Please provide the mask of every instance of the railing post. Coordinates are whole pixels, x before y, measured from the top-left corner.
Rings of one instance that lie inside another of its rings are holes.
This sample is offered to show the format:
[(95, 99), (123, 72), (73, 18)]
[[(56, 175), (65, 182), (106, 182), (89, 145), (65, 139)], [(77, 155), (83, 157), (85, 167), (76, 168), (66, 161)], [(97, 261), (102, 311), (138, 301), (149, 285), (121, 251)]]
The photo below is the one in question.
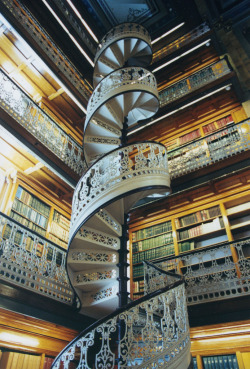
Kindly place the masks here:
[(119, 302), (119, 307), (121, 307), (127, 304), (128, 300), (127, 297), (128, 299), (127, 283), (129, 279), (127, 275), (127, 268), (129, 264), (128, 265), (127, 258), (128, 251), (127, 249), (128, 233), (127, 220), (127, 216), (125, 213), (124, 218), (124, 223), (122, 226), (122, 235), (120, 239), (119, 261), (118, 265), (119, 269), (119, 275), (118, 279), (119, 283), (119, 290), (118, 294)]

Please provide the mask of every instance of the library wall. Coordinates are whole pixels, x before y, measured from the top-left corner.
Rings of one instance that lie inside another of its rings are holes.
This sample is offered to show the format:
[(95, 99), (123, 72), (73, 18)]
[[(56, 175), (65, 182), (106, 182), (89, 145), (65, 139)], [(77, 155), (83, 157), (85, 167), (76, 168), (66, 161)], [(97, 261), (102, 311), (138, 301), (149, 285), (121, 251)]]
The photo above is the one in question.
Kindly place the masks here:
[(237, 175), (235, 174), (222, 180), (218, 180), (204, 185), (194, 190), (187, 191), (178, 195), (170, 196), (163, 201), (147, 206), (147, 208), (139, 209), (131, 213), (129, 226), (130, 246), (131, 296), (134, 298), (142, 297), (144, 288), (143, 273), (143, 261), (160, 261), (167, 257), (177, 256), (186, 252), (206, 247), (236, 240), (246, 237), (250, 237), (250, 169)]
[(15, 351), (33, 354), (43, 355), (50, 357), (54, 357), (72, 340), (76, 337), (79, 332), (75, 330), (28, 316), (24, 316), (24, 315), (0, 308), (0, 349), (3, 351)]
[(69, 229), (70, 225), (71, 205), (64, 201), (55, 193), (39, 186), (24, 175), (17, 173), (17, 177), (13, 181), (9, 180), (9, 183), (5, 189), (4, 199), (6, 197), (5, 205), (2, 209), (3, 212), (32, 231), (48, 239), (53, 242), (58, 246), (67, 249)]
[[(249, 320), (243, 321), (205, 326), (196, 327), (190, 329), (191, 345), (191, 351), (192, 355), (197, 361), (197, 369), (207, 369), (211, 366), (207, 366), (207, 358), (218, 363), (214, 368), (219, 369), (230, 368), (237, 369), (232, 363), (230, 366), (230, 356), (234, 355), (237, 361), (238, 367), (240, 369), (250, 369), (250, 322)], [(224, 363), (220, 367), (219, 360), (224, 356), (229, 356), (229, 362), (225, 367)]]
[(178, 112), (158, 122), (153, 127), (146, 128), (136, 134), (136, 137), (129, 139), (132, 141), (154, 140), (163, 143), (170, 150), (186, 143), (181, 137), (193, 132), (193, 136), (190, 137), (190, 141), (206, 135), (207, 134), (212, 132), (212, 125), (214, 124), (216, 130), (224, 127), (222, 126), (224, 125), (218, 126), (216, 122), (225, 118), (231, 117), (229, 121), (237, 123), (247, 118), (247, 116), (243, 108), (239, 102), (234, 92), (231, 90), (229, 91), (224, 91), (208, 98), (204, 101), (185, 109), (185, 112)]

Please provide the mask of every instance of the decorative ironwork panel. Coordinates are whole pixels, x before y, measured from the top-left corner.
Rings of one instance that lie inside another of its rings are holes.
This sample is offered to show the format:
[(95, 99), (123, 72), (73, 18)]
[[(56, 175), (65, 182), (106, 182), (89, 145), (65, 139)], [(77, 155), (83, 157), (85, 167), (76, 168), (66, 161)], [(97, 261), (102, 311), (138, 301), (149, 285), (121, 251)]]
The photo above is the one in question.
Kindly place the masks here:
[(155, 265), (148, 262), (144, 262), (143, 264), (144, 274), (144, 295), (146, 295), (153, 292), (172, 284), (181, 278), (177, 275), (172, 275), (169, 273), (163, 273), (163, 271), (155, 267)]
[(90, 120), (93, 114), (97, 109), (101, 105), (108, 100), (108, 97), (113, 96), (119, 93), (123, 93), (129, 90), (143, 89), (150, 93), (158, 96), (157, 87), (157, 83), (155, 78), (153, 74), (147, 70), (143, 68), (137, 67), (131, 67), (127, 68), (122, 68), (115, 71), (105, 77), (98, 85), (95, 89), (88, 103), (88, 107), (86, 121), (87, 122)]
[[(187, 299), (187, 305), (197, 304), (208, 301), (219, 300), (250, 294), (250, 260), (248, 257), (250, 250), (250, 238), (242, 241), (236, 241), (223, 246), (217, 246), (212, 248), (196, 251), (176, 257), (175, 262), (169, 263), (176, 272), (180, 266), (185, 279)], [(167, 261), (155, 264), (164, 269), (165, 266), (169, 267)], [(235, 260), (232, 253), (232, 249), (235, 249), (237, 256), (237, 260)]]
[(109, 270), (108, 270), (101, 272), (96, 272), (82, 273), (78, 273), (75, 277), (75, 282), (78, 284), (92, 282), (97, 281), (101, 281), (111, 279), (116, 279), (117, 275), (117, 270), (113, 269)]
[(74, 225), (84, 208), (86, 208), (95, 199), (101, 198), (112, 189), (114, 189), (122, 184), (126, 185), (126, 180), (146, 175), (158, 175), (166, 177), (166, 185), (168, 182), (169, 177), (166, 150), (163, 145), (149, 142), (139, 144), (135, 144), (119, 148), (104, 157), (94, 164), (85, 174), (78, 183), (74, 193), (73, 202), (73, 206), (70, 231), (71, 235), (74, 233)]
[(116, 264), (118, 261), (117, 254), (111, 253), (100, 252), (84, 251), (71, 251), (73, 252), (68, 254), (72, 259), (74, 261), (78, 261), (98, 263), (106, 263), (104, 264), (112, 263)]
[(102, 52), (106, 47), (114, 42), (114, 41), (128, 37), (145, 40), (146, 44), (150, 44), (151, 40), (150, 36), (147, 30), (143, 27), (138, 24), (134, 23), (124, 23), (112, 28), (102, 39), (99, 44), (96, 54), (95, 58), (95, 62), (96, 62)]
[(0, 69), (0, 106), (23, 127), (41, 142), (59, 158), (78, 174), (81, 175), (86, 168), (83, 159), (83, 148), (73, 140), (44, 112), (4, 73)]
[(1, 269), (0, 274), (2, 279), (11, 283), (70, 305), (73, 305), (74, 293), (69, 282), (65, 268), (66, 252), (51, 243), (28, 230), (11, 220), (3, 214), (0, 214), (0, 261)]
[(218, 62), (203, 69), (186, 78), (163, 90), (159, 93), (160, 105), (162, 107), (200, 88), (232, 72), (226, 60), (223, 59)]
[(96, 212), (96, 216), (106, 223), (119, 235), (123, 234), (122, 233), (122, 229), (121, 224), (118, 223), (115, 219), (107, 210), (103, 209), (101, 209), (97, 214)]
[(103, 232), (99, 232), (94, 229), (87, 227), (82, 227), (78, 232), (78, 236), (81, 238), (94, 243), (99, 244), (102, 246), (109, 247), (113, 249), (118, 249), (120, 244), (120, 241), (118, 237), (113, 237)]
[(98, 302), (106, 299), (111, 297), (115, 297), (117, 295), (118, 291), (118, 287), (119, 286), (115, 285), (111, 287), (108, 287), (102, 290), (97, 292), (97, 293), (91, 295), (92, 302)]
[(170, 175), (172, 179), (186, 174), (219, 161), (248, 150), (250, 149), (250, 118), (240, 123), (232, 125), (188, 144), (168, 152), (168, 160)]
[[(144, 301), (139, 301), (126, 309), (121, 309), (114, 313), (103, 322), (98, 323), (84, 335), (75, 341), (66, 348), (62, 355), (56, 359), (53, 368), (58, 368), (70, 369), (70, 362), (74, 362), (78, 368), (88, 368), (93, 367), (102, 369), (106, 368), (113, 369), (116, 367), (123, 369), (130, 367), (143, 368), (162, 368), (160, 367), (176, 368), (181, 361), (184, 367), (188, 367), (190, 360), (190, 349), (189, 328), (184, 283), (178, 284), (170, 284), (170, 289), (159, 294)], [(91, 361), (90, 356), (88, 352), (90, 347), (95, 347), (95, 360)], [(118, 342), (118, 351), (116, 345), (110, 344), (115, 341)], [(80, 352), (76, 350), (80, 347)]]

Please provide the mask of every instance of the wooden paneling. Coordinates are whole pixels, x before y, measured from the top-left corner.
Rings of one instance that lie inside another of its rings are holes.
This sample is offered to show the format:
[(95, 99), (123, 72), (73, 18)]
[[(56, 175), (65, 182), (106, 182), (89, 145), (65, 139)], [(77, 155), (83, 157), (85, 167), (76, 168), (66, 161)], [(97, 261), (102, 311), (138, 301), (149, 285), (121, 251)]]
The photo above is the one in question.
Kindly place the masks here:
[(0, 309), (0, 346), (3, 347), (20, 351), (39, 353), (44, 353), (48, 355), (55, 356), (73, 339), (76, 337), (79, 332), (59, 325), (9, 311), (4, 309)]

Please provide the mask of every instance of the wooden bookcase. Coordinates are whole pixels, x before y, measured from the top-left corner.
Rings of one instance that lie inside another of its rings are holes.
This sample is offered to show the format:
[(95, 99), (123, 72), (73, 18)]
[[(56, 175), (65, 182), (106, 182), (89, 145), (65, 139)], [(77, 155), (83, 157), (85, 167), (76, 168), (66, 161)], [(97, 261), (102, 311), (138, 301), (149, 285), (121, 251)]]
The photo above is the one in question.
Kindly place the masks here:
[[(143, 278), (144, 274), (142, 261), (147, 260), (163, 260), (172, 255), (173, 259), (167, 260), (166, 266), (170, 271), (177, 259), (174, 257), (180, 254), (214, 245), (220, 245), (226, 242), (240, 239), (244, 237), (250, 236), (250, 194), (245, 196), (235, 195), (228, 199), (219, 200), (197, 207), (194, 212), (193, 210), (179, 212), (180, 216), (177, 214), (171, 216), (167, 220), (163, 213), (164, 220), (163, 224), (160, 220), (158, 224), (148, 227), (138, 225), (130, 235), (131, 245), (131, 296), (137, 298), (143, 296), (144, 284)], [(186, 265), (179, 265), (180, 269), (186, 268)], [(164, 237), (168, 237), (168, 242), (164, 241)], [(161, 251), (160, 255), (157, 254), (157, 250)], [(246, 257), (250, 257), (250, 255), (245, 255)], [(233, 258), (235, 257), (233, 252)]]
[[(51, 201), (46, 202), (30, 191), (21, 184), (17, 184), (10, 211), (9, 216), (21, 224), (32, 230), (34, 232), (49, 239), (57, 245), (67, 249), (70, 223), (70, 220), (63, 214), (63, 210), (57, 209)], [(18, 245), (22, 244), (23, 232), (16, 232), (15, 239), (15, 243)], [(30, 250), (32, 249), (33, 241), (32, 237), (28, 237), (26, 241), (26, 248)], [(4, 233), (7, 239), (11, 231), (11, 227), (7, 226)], [(43, 247), (41, 243), (41, 252)]]

